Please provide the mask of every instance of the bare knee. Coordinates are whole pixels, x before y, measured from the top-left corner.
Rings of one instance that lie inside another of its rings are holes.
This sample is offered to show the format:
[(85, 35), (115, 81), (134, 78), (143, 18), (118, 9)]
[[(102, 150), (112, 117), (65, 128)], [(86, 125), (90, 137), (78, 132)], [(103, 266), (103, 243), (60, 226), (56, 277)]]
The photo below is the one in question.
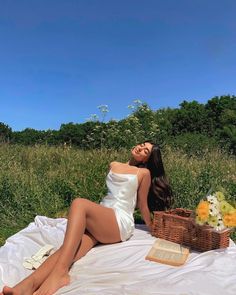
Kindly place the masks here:
[(89, 202), (88, 200), (83, 198), (78, 197), (74, 199), (71, 204), (71, 208), (75, 208), (86, 209), (87, 206), (88, 208), (88, 202)]

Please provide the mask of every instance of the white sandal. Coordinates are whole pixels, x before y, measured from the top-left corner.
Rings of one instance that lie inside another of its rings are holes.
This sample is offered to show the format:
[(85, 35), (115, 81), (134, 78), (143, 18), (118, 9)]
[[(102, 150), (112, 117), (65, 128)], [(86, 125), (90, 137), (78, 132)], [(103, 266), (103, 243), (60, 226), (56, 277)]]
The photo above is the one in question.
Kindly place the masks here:
[(47, 259), (51, 252), (54, 248), (55, 247), (49, 244), (47, 244), (41, 248), (40, 249), (40, 250), (33, 255), (32, 254), (31, 258), (26, 258), (24, 262), (23, 261), (23, 266), (27, 269), (34, 270), (32, 269), (36, 269)]

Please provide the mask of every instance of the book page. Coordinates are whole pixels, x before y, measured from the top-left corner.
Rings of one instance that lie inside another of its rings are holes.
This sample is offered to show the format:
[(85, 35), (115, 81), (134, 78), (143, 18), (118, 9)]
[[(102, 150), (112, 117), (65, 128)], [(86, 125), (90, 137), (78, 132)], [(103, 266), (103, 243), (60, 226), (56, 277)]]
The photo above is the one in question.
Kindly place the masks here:
[(189, 254), (189, 249), (190, 248), (181, 246), (180, 244), (169, 241), (163, 239), (157, 238), (154, 243), (147, 256), (146, 257), (147, 260), (163, 263), (175, 266), (178, 266), (184, 264)]
[(152, 252), (152, 256), (155, 258), (157, 258), (163, 260), (167, 260), (182, 261), (182, 260), (184, 256), (184, 254), (172, 252), (165, 251), (165, 250), (156, 249)]
[(188, 253), (184, 254), (173, 252), (169, 252), (164, 250), (152, 248), (146, 257), (146, 259), (158, 262), (172, 265), (176, 265), (176, 266), (184, 264), (188, 256)]
[(153, 246), (156, 249), (165, 249), (163, 250), (179, 253), (184, 253), (188, 252), (188, 248), (186, 248), (177, 243), (176, 243), (162, 239), (158, 238), (155, 242)]

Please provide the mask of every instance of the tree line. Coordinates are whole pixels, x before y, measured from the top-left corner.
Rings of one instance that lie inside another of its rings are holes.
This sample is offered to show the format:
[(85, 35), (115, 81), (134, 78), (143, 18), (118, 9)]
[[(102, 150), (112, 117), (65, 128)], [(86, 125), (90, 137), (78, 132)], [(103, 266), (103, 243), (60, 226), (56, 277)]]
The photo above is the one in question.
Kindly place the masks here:
[(221, 147), (232, 153), (236, 154), (236, 96), (233, 95), (215, 96), (204, 104), (194, 101), (189, 102), (184, 100), (177, 108), (161, 108), (153, 111), (146, 103), (136, 99), (130, 107), (132, 113), (127, 117), (120, 120), (112, 120), (105, 122), (106, 115), (109, 111), (107, 106), (104, 105), (99, 107), (101, 115), (92, 115), (90, 119), (84, 123), (66, 123), (61, 125), (59, 130), (36, 130), (31, 128), (27, 128), (22, 131), (12, 131), (11, 127), (5, 124), (0, 122), (0, 142), (3, 143), (27, 145), (34, 145), (41, 144), (52, 145), (75, 146), (82, 149), (97, 148), (129, 148), (136, 143), (148, 139), (157, 142), (161, 145), (170, 145), (176, 148), (181, 148), (186, 150), (186, 152), (201, 152), (203, 148)]

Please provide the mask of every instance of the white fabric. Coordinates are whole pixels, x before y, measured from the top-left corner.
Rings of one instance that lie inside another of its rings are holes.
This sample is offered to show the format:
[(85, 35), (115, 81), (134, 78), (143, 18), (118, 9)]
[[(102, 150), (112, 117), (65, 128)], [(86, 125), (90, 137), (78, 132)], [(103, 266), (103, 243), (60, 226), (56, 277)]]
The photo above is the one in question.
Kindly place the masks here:
[(110, 170), (108, 174), (106, 179), (106, 183), (108, 188), (108, 193), (106, 197), (104, 197), (100, 204), (106, 207), (112, 208), (115, 212), (116, 217), (120, 232), (121, 240), (124, 241), (128, 239), (132, 234), (134, 230), (134, 220), (133, 215), (136, 204), (138, 184), (138, 179), (136, 174), (125, 174), (115, 173)]
[[(236, 245), (231, 240), (231, 246), (225, 249), (210, 251), (202, 253), (192, 252), (184, 265), (179, 267), (175, 267), (144, 260), (155, 239), (146, 230), (146, 226), (136, 226), (133, 236), (129, 240), (117, 244), (96, 246), (84, 257), (75, 263), (70, 271), (71, 279), (70, 285), (66, 286), (59, 290), (56, 294), (75, 295), (171, 295), (236, 295)], [(66, 223), (66, 219), (52, 219), (38, 215), (33, 222), (26, 228), (8, 239), (5, 245), (0, 248), (0, 291), (5, 284), (12, 286), (32, 272), (23, 267), (22, 263), (26, 257), (30, 257), (46, 244), (51, 244), (58, 248), (61, 244), (63, 240)]]

